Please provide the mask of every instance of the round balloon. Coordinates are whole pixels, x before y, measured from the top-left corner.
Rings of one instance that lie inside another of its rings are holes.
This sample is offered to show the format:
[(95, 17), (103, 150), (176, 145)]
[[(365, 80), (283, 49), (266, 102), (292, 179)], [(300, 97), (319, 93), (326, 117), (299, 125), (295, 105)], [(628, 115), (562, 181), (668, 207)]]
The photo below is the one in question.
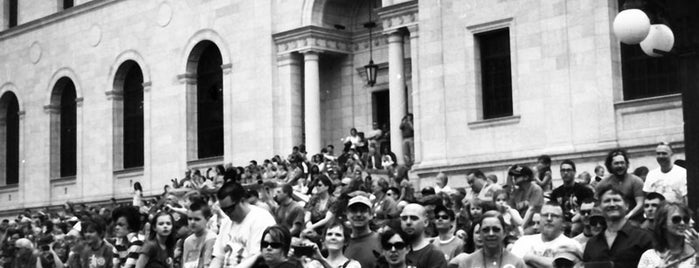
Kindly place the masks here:
[(650, 21), (647, 15), (642, 11), (638, 9), (628, 9), (620, 12), (613, 21), (613, 29), (616, 37), (623, 43), (631, 45), (638, 44), (646, 38), (650, 30)]
[(672, 30), (667, 26), (663, 24), (652, 24), (648, 36), (639, 44), (646, 55), (654, 57), (660, 57), (664, 55), (654, 52), (655, 49), (666, 52), (669, 52), (672, 48), (674, 44), (674, 36)]

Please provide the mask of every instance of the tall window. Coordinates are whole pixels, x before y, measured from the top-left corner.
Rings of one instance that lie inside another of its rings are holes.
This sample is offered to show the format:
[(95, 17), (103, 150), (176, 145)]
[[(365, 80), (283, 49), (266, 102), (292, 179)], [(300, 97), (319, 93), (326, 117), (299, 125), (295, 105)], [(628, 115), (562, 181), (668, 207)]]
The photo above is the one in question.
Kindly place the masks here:
[(510, 50), (509, 29), (506, 28), (482, 33), (475, 35), (480, 52), (481, 82), (483, 115), (483, 119), (489, 119), (513, 115), (511, 67)]
[(76, 96), (75, 87), (72, 81), (67, 78), (61, 78), (57, 84), (57, 86), (61, 86), (60, 105), (60, 177), (76, 176), (76, 129)]
[(144, 129), (143, 110), (143, 77), (142, 72), (139, 66), (132, 62), (128, 62), (131, 63), (125, 77), (123, 91), (123, 168), (142, 167), (144, 162), (144, 142), (143, 133)]
[(210, 42), (199, 45), (205, 45), (199, 59), (197, 66), (197, 134), (198, 159), (219, 156), (223, 156), (223, 89), (222, 57), (220, 52), (216, 45)]
[[(655, 1), (647, 1), (642, 10), (648, 14), (652, 24), (665, 24), (672, 29), (675, 39), (675, 43), (670, 55), (662, 57), (651, 57), (646, 55), (638, 45), (631, 45), (621, 44), (622, 74), (624, 100), (630, 100), (667, 95), (681, 92), (683, 90), (699, 90), (699, 85), (694, 82), (692, 78), (697, 74), (688, 74), (688, 64), (699, 64), (699, 37), (699, 28), (695, 27), (699, 24), (699, 2), (692, 0), (659, 0)], [(624, 9), (623, 4), (628, 1), (619, 0), (620, 11)]]
[(17, 26), (18, 22), (18, 0), (9, 0), (8, 9), (8, 27), (13, 27)]
[(4, 169), (0, 175), (4, 180), (0, 180), (0, 182), (4, 181), (5, 185), (16, 185), (19, 181), (19, 105), (16, 96), (12, 93), (4, 93), (0, 100), (0, 125), (3, 129), (0, 129), (0, 140), (3, 149), (0, 153), (1, 158), (3, 158), (4, 163), (0, 163)]

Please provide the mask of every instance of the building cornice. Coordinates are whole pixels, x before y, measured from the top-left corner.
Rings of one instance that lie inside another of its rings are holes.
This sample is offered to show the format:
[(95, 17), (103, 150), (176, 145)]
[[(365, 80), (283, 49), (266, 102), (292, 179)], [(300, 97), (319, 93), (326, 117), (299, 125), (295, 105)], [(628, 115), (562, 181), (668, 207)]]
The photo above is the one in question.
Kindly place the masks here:
[(11, 37), (26, 33), (39, 28), (56, 23), (65, 19), (77, 16), (80, 14), (92, 11), (123, 0), (93, 0), (82, 4), (80, 4), (68, 9), (63, 10), (53, 14), (21, 24), (15, 27), (10, 28), (0, 32), (0, 42)]
[(385, 7), (378, 9), (378, 13), (382, 27), (385, 33), (393, 32), (401, 28), (408, 27), (418, 24), (419, 19), (418, 14), (418, 0), (414, 0)]
[(352, 39), (350, 33), (311, 25), (298, 28), (287, 31), (274, 34), (273, 38), (275, 42), (278, 54), (283, 54), (295, 52), (310, 51), (318, 51), (345, 54), (349, 54), (352, 50)]

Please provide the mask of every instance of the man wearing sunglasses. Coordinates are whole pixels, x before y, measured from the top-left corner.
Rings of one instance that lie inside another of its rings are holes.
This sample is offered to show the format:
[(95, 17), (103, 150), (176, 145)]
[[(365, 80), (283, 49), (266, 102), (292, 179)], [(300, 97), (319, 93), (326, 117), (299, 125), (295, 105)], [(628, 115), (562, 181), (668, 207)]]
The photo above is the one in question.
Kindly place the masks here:
[(563, 212), (561, 206), (557, 202), (551, 201), (544, 204), (540, 211), (541, 219), (541, 234), (527, 235), (522, 237), (515, 242), (511, 250), (512, 254), (522, 258), (529, 267), (551, 267), (555, 259), (556, 253), (562, 250), (577, 252), (579, 256), (582, 251), (581, 245), (576, 241), (563, 235)]
[(426, 211), (422, 205), (416, 204), (408, 204), (403, 210), (400, 215), (402, 231), (405, 235), (406, 242), (410, 244), (411, 249), (406, 256), (407, 264), (420, 268), (431, 268), (435, 267), (442, 268), (447, 268), (447, 263), (443, 253), (433, 246), (425, 236), (425, 228), (428, 223)]
[(614, 267), (637, 267), (641, 254), (653, 246), (653, 239), (650, 233), (639, 228), (631, 224), (625, 216), (629, 207), (627, 201), (621, 191), (610, 185), (600, 189), (598, 193), (600, 197), (600, 207), (605, 218), (607, 227), (605, 231), (591, 238), (587, 243), (583, 256), (584, 262), (612, 262)]
[(463, 240), (453, 235), (452, 229), (455, 223), (455, 213), (451, 210), (442, 205), (437, 205), (434, 210), (435, 217), (434, 222), (439, 236), (435, 238), (432, 244), (445, 255), (445, 260), (450, 260), (463, 251)]
[(606, 227), (606, 223), (601, 211), (600, 207), (595, 207), (594, 200), (590, 199), (591, 200), (585, 200), (581, 205), (578, 215), (579, 219), (583, 226), (581, 231), (583, 232), (572, 238), (580, 243), (583, 249), (590, 238), (600, 233)]
[(256, 259), (260, 252), (260, 241), (262, 241), (262, 235), (265, 229), (276, 224), (274, 217), (267, 211), (262, 208), (248, 204), (244, 199), (246, 195), (246, 191), (243, 186), (236, 182), (228, 182), (221, 187), (217, 194), (220, 208), (228, 218), (223, 221), (215, 242), (213, 250), (213, 258), (210, 267), (217, 268), (242, 265), (252, 265)]
[(654, 230), (654, 220), (656, 212), (660, 206), (665, 203), (665, 198), (663, 195), (656, 192), (651, 192), (646, 195), (646, 199), (644, 205), (644, 213), (645, 221), (641, 224), (641, 228), (653, 232)]

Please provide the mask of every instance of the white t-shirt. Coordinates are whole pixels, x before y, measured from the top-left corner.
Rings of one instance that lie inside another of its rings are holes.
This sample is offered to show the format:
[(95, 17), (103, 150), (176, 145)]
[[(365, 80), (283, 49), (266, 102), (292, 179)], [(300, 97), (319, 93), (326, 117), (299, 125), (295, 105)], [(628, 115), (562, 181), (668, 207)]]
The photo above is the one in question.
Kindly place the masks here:
[(210, 266), (215, 268), (224, 267), (235, 267), (241, 261), (251, 256), (260, 252), (260, 246), (262, 238), (262, 234), (267, 227), (272, 226), (276, 224), (275, 220), (269, 212), (259, 207), (253, 205), (249, 205), (250, 211), (241, 223), (236, 223), (227, 218), (222, 219), (222, 224), (213, 249), (213, 253), (214, 259)]
[(672, 169), (668, 173), (664, 173), (658, 168), (651, 170), (647, 175), (643, 188), (643, 192), (657, 192), (663, 195), (667, 202), (677, 202), (682, 203), (687, 193), (686, 169), (676, 165), (673, 165)]
[(578, 242), (561, 234), (555, 239), (547, 242), (543, 242), (541, 234), (535, 234), (533, 235), (527, 235), (520, 238), (515, 242), (511, 250), (511, 253), (521, 258), (530, 253), (536, 256), (551, 258), (553, 258), (558, 251), (562, 248), (574, 248), (578, 253), (582, 253), (582, 247)]

